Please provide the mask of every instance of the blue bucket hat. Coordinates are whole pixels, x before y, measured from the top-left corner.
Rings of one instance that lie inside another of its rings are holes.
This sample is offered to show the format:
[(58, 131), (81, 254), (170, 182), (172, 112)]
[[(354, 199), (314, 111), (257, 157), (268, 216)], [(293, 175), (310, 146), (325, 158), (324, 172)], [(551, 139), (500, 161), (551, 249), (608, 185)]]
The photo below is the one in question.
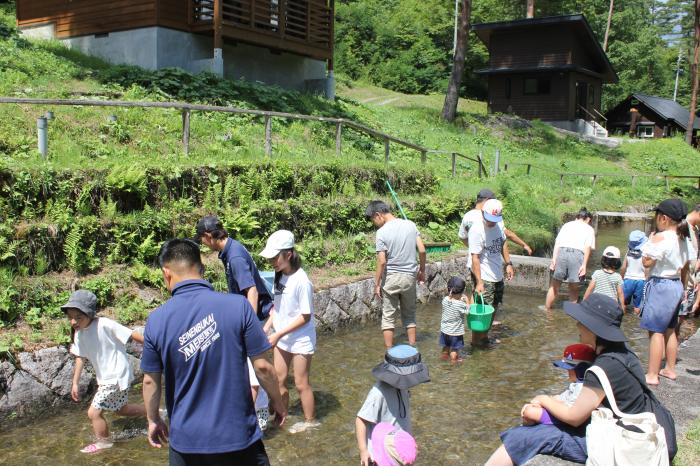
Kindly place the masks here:
[(402, 389), (407, 389), (419, 384), (430, 381), (428, 369), (422, 361), (420, 353), (413, 347), (409, 345), (397, 345), (387, 351), (383, 362), (373, 368), (372, 374), (376, 379), (384, 382), (395, 388)]
[(639, 249), (646, 243), (648, 239), (644, 232), (638, 230), (634, 230), (629, 234), (628, 245), (628, 249)]

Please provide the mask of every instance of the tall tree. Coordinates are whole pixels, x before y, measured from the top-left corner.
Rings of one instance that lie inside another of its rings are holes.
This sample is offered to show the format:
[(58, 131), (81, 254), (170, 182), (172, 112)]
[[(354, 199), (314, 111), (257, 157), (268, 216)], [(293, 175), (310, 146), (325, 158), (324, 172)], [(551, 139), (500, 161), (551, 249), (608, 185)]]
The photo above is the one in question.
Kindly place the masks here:
[(686, 141), (690, 146), (692, 143), (693, 130), (695, 119), (695, 115), (697, 102), (698, 86), (698, 57), (700, 49), (700, 0), (695, 0), (695, 20), (694, 51), (693, 60), (691, 66), (691, 78), (693, 82), (689, 114), (690, 113), (688, 125), (686, 131)]
[(448, 122), (453, 122), (456, 116), (459, 97), (459, 93), (464, 73), (465, 63), (465, 57), (468, 46), (468, 34), (470, 27), (471, 5), (471, 0), (462, 0), (462, 5), (460, 13), (454, 57), (453, 58), (452, 71), (441, 115), (442, 119)]

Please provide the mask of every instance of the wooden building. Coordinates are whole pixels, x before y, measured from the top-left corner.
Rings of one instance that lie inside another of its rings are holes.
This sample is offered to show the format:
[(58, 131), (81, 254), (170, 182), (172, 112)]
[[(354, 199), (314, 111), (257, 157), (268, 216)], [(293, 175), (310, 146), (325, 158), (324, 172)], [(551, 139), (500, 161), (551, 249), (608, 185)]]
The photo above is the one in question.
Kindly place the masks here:
[[(639, 93), (634, 93), (606, 113), (608, 131), (614, 134), (623, 135), (640, 138), (655, 138), (670, 137), (679, 133), (685, 133), (687, 128), (690, 114), (688, 110), (673, 100)], [(694, 118), (693, 139), (700, 126), (700, 118)]]
[(332, 72), (334, 0), (16, 0), (17, 24), (29, 36), (61, 39), (69, 46), (117, 63), (128, 63), (155, 69), (175, 65), (193, 72), (209, 70), (223, 75), (291, 85), (286, 87), (300, 87), (299, 82), (326, 78), (326, 70)]
[(551, 122), (560, 122), (560, 126), (571, 126), (577, 120), (596, 123), (602, 120), (601, 109), (602, 84), (618, 82), (617, 75), (584, 16), (579, 14), (566, 16), (531, 18), (491, 23), (474, 24), (472, 28), (489, 50), (489, 68), (477, 71), (488, 78), (488, 107), (490, 112), (512, 113), (528, 119), (539, 119)]

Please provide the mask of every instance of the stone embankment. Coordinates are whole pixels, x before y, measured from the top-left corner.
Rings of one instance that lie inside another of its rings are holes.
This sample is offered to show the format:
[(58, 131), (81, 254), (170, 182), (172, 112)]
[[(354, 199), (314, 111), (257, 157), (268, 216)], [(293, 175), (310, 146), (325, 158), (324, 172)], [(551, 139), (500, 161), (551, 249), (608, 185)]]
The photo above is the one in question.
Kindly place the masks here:
[[(63, 345), (30, 352), (20, 353), (14, 361), (4, 361), (0, 363), (0, 422), (18, 418), (35, 416), (49, 409), (69, 404), (74, 364), (74, 359)], [(331, 333), (339, 330), (379, 319), (381, 312), (381, 302), (374, 294), (374, 282), (371, 277), (356, 282), (319, 291), (315, 295), (315, 321), (319, 332)], [(466, 278), (466, 257), (463, 253), (445, 260), (428, 264), (426, 268), (426, 282), (418, 287), (418, 299), (422, 302), (441, 298), (446, 291), (447, 280), (455, 274)], [(512, 289), (541, 291), (546, 289), (549, 278), (547, 268), (549, 264), (549, 259), (513, 256), (517, 276), (507, 286)], [(87, 363), (80, 380), (80, 390), (82, 397), (90, 394), (97, 388), (91, 366)], [(133, 383), (141, 382), (141, 372), (139, 366), (140, 344), (129, 344), (129, 357), (136, 376)]]

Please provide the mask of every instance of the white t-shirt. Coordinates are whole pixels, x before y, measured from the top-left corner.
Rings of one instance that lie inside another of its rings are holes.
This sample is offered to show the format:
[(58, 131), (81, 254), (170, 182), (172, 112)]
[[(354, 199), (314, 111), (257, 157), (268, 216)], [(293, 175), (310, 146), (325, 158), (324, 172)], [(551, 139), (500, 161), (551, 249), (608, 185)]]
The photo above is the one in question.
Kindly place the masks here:
[(624, 278), (630, 280), (645, 280), (645, 273), (644, 268), (642, 263), (641, 254), (639, 257), (635, 257), (640, 253), (633, 251), (628, 251), (626, 258), (627, 262), (627, 266)]
[(681, 270), (689, 259), (689, 242), (685, 240), (679, 240), (676, 231), (667, 230), (654, 235), (655, 239), (657, 235), (662, 237), (662, 241), (655, 243), (652, 238), (642, 247), (642, 256), (657, 260), (649, 273), (651, 277), (672, 278), (681, 278)]
[(473, 225), (469, 232), (468, 240), (470, 257), (473, 253), (479, 255), (480, 263), (480, 274), (482, 280), (492, 282), (499, 282), (503, 280), (503, 265), (504, 263), (502, 253), (504, 243), (506, 239), (504, 228), (502, 223), (498, 223), (493, 227), (488, 227), (482, 222)]
[(256, 411), (262, 408), (268, 408), (269, 403), (269, 399), (268, 395), (265, 390), (260, 384), (255, 373), (252, 363), (250, 359), (248, 359), (249, 378), (251, 387), (258, 387), (258, 392), (257, 397), (255, 401), (255, 407)]
[(316, 339), (315, 325), (313, 319), (313, 286), (304, 270), (300, 268), (291, 275), (283, 275), (280, 280), (279, 287), (275, 287), (274, 300), (273, 328), (277, 331), (283, 330), (301, 314), (308, 314), (312, 317), (306, 324), (281, 338), (277, 345), (282, 350), (296, 354), (314, 354)]
[(587, 248), (595, 249), (595, 230), (587, 223), (581, 220), (575, 220), (566, 223), (562, 226), (555, 240), (555, 248), (559, 247), (560, 248), (565, 247), (579, 250), (585, 253)]
[(128, 389), (133, 378), (126, 350), (126, 344), (132, 336), (132, 330), (108, 318), (98, 317), (93, 320), (87, 328), (75, 332), (74, 342), (70, 350), (73, 355), (90, 360), (96, 375), (98, 385), (118, 385), (120, 390)]
[[(483, 215), (481, 210), (477, 209), (472, 209), (465, 214), (461, 223), (458, 234), (459, 238), (463, 240), (468, 240), (468, 235), (471, 228), (474, 224), (483, 223)], [(471, 269), (472, 260), (470, 252), (467, 258), (467, 267)], [(499, 226), (505, 231), (504, 221), (499, 222)]]

